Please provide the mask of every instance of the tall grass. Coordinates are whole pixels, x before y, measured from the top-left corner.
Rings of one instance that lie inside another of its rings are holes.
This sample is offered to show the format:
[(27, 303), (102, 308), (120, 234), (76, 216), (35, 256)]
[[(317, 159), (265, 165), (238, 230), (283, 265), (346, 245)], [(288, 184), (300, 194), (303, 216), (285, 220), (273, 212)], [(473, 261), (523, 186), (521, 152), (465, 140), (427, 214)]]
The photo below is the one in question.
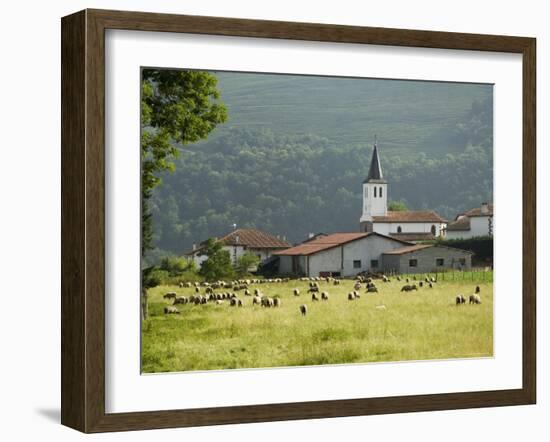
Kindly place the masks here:
[[(329, 302), (312, 302), (307, 293), (307, 282), (293, 281), (281, 284), (263, 284), (258, 286), (266, 296), (280, 295), (283, 307), (267, 309), (252, 305), (252, 298), (239, 293), (245, 304), (244, 308), (231, 307), (227, 304), (179, 305), (180, 315), (163, 315), (163, 309), (166, 303), (161, 296), (169, 290), (182, 295), (194, 294), (194, 289), (181, 289), (176, 286), (161, 286), (151, 290), (149, 298), (149, 317), (142, 325), (142, 371), (146, 373), (178, 371), (311, 365), (479, 357), (491, 356), (493, 352), (493, 295), (491, 282), (451, 281), (440, 279), (433, 289), (426, 287), (410, 293), (400, 292), (403, 283), (393, 278), (391, 283), (378, 282), (379, 294), (367, 294), (361, 291), (361, 300), (347, 301), (347, 293), (352, 289), (353, 281), (343, 281), (339, 287), (320, 282), (321, 290), (329, 291)], [(455, 306), (455, 295), (461, 293), (468, 297), (477, 285), (481, 288), (482, 304)], [(308, 304), (308, 314), (303, 318), (298, 310), (300, 304)], [(294, 288), (300, 289), (302, 296), (296, 297), (291, 293)], [(384, 304), (385, 309), (375, 308)]]

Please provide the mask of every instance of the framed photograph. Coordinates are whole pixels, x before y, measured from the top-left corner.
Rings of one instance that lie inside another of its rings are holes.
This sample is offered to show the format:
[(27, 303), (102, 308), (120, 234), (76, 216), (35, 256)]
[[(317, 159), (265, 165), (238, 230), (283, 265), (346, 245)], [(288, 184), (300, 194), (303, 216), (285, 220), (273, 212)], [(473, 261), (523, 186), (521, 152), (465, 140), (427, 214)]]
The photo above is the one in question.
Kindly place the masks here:
[(98, 10), (87, 10), (62, 18), (62, 423), (85, 433), (530, 404), (536, 403), (536, 172), (535, 38)]

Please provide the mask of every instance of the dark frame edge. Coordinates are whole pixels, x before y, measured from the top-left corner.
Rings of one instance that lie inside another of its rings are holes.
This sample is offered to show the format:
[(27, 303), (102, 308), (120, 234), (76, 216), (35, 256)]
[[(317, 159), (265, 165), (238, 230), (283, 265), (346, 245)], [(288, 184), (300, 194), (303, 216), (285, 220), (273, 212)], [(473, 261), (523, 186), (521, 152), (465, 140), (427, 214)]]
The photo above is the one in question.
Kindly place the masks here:
[(61, 102), (62, 106), (61, 131), (61, 231), (62, 237), (61, 260), (61, 413), (61, 423), (78, 430), (85, 431), (86, 425), (86, 387), (84, 377), (86, 364), (85, 329), (85, 263), (84, 226), (85, 206), (84, 183), (85, 166), (84, 155), (85, 149), (86, 121), (85, 78), (86, 74), (85, 51), (86, 36), (85, 31), (86, 11), (81, 11), (61, 19)]
[(306, 419), (534, 404), (536, 400), (536, 254), (536, 219), (524, 219), (523, 247), (526, 258), (523, 264), (523, 384), (522, 389), (343, 400), (107, 414), (105, 412), (104, 215), (105, 179), (104, 168), (104, 89), (104, 33), (106, 29), (131, 29), (148, 31), (181, 32), (319, 41), (327, 41), (521, 53), (523, 57), (523, 133), (524, 214), (536, 214), (536, 126), (535, 75), (536, 42), (535, 38), (376, 28), (285, 22), (100, 10), (85, 10), (62, 18), (62, 359), (62, 424), (87, 433)]

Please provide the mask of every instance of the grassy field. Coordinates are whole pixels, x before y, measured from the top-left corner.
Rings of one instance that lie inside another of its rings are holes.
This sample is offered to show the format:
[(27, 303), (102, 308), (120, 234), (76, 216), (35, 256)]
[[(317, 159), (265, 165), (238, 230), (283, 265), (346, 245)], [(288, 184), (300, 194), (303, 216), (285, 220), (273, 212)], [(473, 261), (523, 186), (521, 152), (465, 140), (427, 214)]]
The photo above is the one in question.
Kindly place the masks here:
[[(493, 356), (493, 289), (491, 280), (483, 282), (465, 278), (461, 280), (437, 282), (432, 289), (425, 287), (413, 292), (399, 292), (404, 283), (393, 279), (391, 283), (376, 282), (380, 293), (368, 295), (363, 287), (360, 300), (348, 301), (347, 293), (353, 289), (353, 281), (345, 280), (338, 286), (319, 281), (320, 291), (327, 291), (330, 297), (328, 301), (313, 302), (307, 293), (308, 283), (300, 281), (255, 285), (250, 289), (259, 288), (265, 296), (278, 296), (283, 299), (281, 308), (265, 308), (252, 305), (252, 297), (237, 291), (244, 304), (242, 308), (210, 303), (203, 305), (177, 305), (180, 315), (165, 315), (162, 310), (169, 303), (162, 298), (165, 292), (174, 291), (181, 295), (194, 295), (194, 289), (171, 286), (160, 286), (149, 291), (149, 317), (142, 325), (142, 373), (179, 371), (313, 365), (478, 357)], [(455, 296), (461, 292), (467, 299), (477, 284), (481, 289), (482, 305), (455, 305)], [(299, 307), (302, 303), (308, 306), (308, 316), (300, 316)], [(302, 294), (298, 298), (293, 295), (293, 288), (298, 288)]]

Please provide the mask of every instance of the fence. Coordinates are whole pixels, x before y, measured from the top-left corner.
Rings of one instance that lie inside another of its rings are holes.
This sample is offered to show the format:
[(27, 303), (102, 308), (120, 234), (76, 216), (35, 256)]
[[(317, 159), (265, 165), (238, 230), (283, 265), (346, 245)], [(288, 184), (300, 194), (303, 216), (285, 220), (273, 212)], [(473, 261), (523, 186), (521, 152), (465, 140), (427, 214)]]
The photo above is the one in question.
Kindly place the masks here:
[[(426, 277), (433, 278), (437, 281), (462, 281), (485, 282), (493, 282), (493, 271), (491, 267), (479, 267), (464, 271), (452, 269), (448, 269), (444, 271), (436, 271), (425, 273), (402, 273), (401, 275), (405, 276), (411, 279), (424, 280)], [(397, 272), (391, 272), (392, 274), (397, 275)]]

